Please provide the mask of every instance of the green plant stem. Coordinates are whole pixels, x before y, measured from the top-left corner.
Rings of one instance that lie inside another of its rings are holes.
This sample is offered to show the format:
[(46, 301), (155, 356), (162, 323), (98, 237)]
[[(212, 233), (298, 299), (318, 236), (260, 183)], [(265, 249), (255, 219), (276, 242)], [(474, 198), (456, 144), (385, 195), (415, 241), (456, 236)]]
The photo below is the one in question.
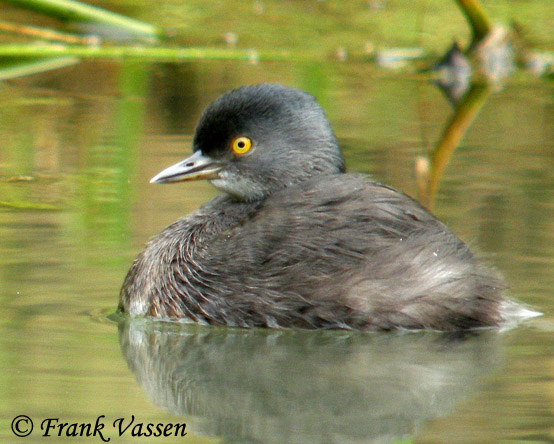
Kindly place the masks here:
[(427, 190), (427, 207), (431, 209), (433, 207), (434, 199), (439, 183), (447, 164), (455, 150), (482, 106), (492, 89), (491, 85), (487, 83), (481, 84), (473, 84), (458, 106), (455, 113), (449, 121), (437, 146), (431, 155), (430, 175)]
[(138, 35), (146, 37), (162, 37), (163, 33), (161, 29), (149, 24), (123, 16), (119, 14), (108, 11), (72, 0), (3, 0), (6, 2), (24, 8), (61, 19), (82, 22), (91, 22), (111, 26)]
[(78, 59), (74, 57), (66, 57), (44, 58), (35, 59), (26, 57), (28, 58), (18, 58), (14, 59), (8, 58), (2, 58), (0, 61), (0, 81), (5, 79), (16, 78), (24, 76), (62, 68), (78, 63)]
[(201, 48), (159, 47), (115, 46), (92, 46), (49, 44), (40, 45), (24, 44), (9, 44), (0, 46), (0, 57), (52, 57), (69, 56), (83, 58), (106, 58), (110, 59), (117, 58), (132, 58), (152, 60), (163, 60), (174, 61), (199, 59), (248, 60), (253, 62), (266, 60), (283, 61), (308, 60), (309, 56), (294, 56), (285, 52), (261, 52), (235, 49)]
[(461, 9), (467, 20), (472, 30), (473, 38), (472, 46), (477, 42), (483, 39), (492, 29), (492, 24), (490, 20), (478, 0), (455, 0)]
[(89, 44), (94, 43), (97, 39), (89, 37), (84, 37), (49, 29), (26, 25), (22, 25), (1, 20), (0, 21), (0, 32), (6, 32), (29, 37), (71, 44)]

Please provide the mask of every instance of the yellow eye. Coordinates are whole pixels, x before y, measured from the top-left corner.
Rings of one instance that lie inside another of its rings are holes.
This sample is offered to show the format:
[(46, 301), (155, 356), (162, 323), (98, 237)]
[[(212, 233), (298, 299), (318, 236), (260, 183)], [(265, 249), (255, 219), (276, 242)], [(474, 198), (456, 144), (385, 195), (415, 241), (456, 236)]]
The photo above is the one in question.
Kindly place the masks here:
[(246, 153), (251, 149), (252, 145), (252, 141), (248, 137), (242, 136), (234, 139), (233, 140), (231, 144), (232, 150), (235, 154), (240, 155), (242, 155)]

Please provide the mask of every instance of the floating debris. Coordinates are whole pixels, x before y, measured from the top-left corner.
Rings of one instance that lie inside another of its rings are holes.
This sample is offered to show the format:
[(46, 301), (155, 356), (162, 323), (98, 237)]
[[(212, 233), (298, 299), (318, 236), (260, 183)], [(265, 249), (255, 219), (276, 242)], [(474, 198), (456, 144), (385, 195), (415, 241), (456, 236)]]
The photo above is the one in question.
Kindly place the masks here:
[(399, 69), (405, 67), (410, 61), (424, 57), (424, 52), (422, 48), (390, 48), (388, 49), (381, 49), (377, 51), (376, 60), (379, 67), (390, 69)]
[(346, 61), (348, 57), (348, 53), (346, 49), (347, 48), (340, 46), (342, 47), (338, 47), (333, 53), (333, 58), (341, 62), (342, 62)]
[(510, 33), (503, 27), (496, 25), (488, 35), (477, 43), (471, 52), (475, 59), (476, 63), (474, 63), (476, 72), (485, 77), (486, 81), (497, 83), (505, 79), (513, 73), (515, 67), (514, 60), (514, 53), (511, 42)]
[(458, 42), (454, 42), (452, 46), (443, 57), (432, 69), (437, 75), (435, 82), (437, 85), (453, 105), (456, 105), (469, 88), (472, 74), (472, 67), (469, 59), (459, 46)]
[(238, 36), (236, 33), (232, 32), (225, 32), (227, 33), (223, 34), (223, 39), (225, 43), (228, 48), (235, 48), (237, 44), (238, 40)]
[(13, 176), (6, 179), (6, 182), (29, 182), (34, 181), (37, 179), (33, 176), (23, 175), (19, 175), (17, 176)]

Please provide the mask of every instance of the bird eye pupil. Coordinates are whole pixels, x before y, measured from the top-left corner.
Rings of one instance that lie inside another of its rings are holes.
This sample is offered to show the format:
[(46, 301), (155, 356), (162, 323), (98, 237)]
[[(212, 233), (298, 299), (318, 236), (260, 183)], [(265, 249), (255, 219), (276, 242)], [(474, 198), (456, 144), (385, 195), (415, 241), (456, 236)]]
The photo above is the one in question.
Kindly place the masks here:
[(240, 148), (244, 148), (245, 146), (245, 142), (243, 141), (239, 141), (238, 143), (238, 147)]

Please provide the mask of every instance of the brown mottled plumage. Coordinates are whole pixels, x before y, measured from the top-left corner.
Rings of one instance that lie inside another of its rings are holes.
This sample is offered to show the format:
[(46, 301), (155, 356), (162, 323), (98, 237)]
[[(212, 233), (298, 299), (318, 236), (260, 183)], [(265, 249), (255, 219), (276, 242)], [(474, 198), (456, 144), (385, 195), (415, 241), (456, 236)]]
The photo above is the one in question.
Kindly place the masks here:
[[(299, 90), (278, 85), (261, 84), (233, 90), (213, 102), (203, 114), (195, 135), (193, 156), (163, 171), (152, 181), (165, 182), (205, 178), (227, 194), (215, 198), (194, 213), (174, 223), (152, 239), (131, 267), (121, 290), (119, 310), (132, 316), (145, 315), (163, 318), (179, 318), (202, 323), (246, 327), (339, 328), (358, 329), (430, 328), (442, 330), (453, 330), (498, 325), (503, 321), (506, 302), (501, 295), (502, 283), (477, 261), (464, 243), (414, 200), (388, 187), (345, 172), (341, 153), (327, 119), (313, 97)], [(230, 146), (241, 136), (248, 137), (253, 146), (246, 153), (234, 154)]]

